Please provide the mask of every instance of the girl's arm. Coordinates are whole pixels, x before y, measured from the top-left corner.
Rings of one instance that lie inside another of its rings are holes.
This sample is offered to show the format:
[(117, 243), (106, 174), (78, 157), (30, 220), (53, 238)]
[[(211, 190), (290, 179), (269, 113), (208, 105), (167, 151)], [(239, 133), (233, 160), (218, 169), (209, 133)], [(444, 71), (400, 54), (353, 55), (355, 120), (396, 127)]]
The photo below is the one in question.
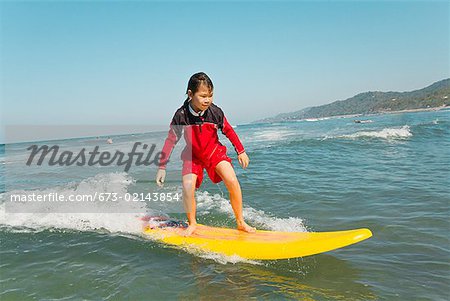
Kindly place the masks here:
[(159, 160), (159, 169), (166, 169), (166, 166), (172, 152), (175, 146), (181, 137), (182, 135), (182, 127), (176, 120), (176, 114), (175, 114), (170, 125), (170, 128), (162, 150), (162, 154)]
[(241, 166), (245, 169), (248, 167), (249, 163), (249, 159), (241, 142), (238, 136), (231, 125), (229, 123), (224, 115), (223, 114), (223, 119), (222, 132), (230, 141), (233, 145), (238, 155), (238, 160)]
[(162, 154), (159, 159), (159, 168), (156, 175), (156, 182), (158, 186), (163, 187), (166, 175), (166, 166), (169, 159), (172, 151), (178, 141), (181, 137), (182, 133), (182, 127), (176, 122), (176, 118), (177, 114), (176, 113), (172, 120), (169, 131), (162, 150)]
[(238, 155), (239, 155), (245, 152), (245, 150), (238, 136), (231, 125), (230, 125), (225, 116), (223, 116), (223, 124), (221, 129), (223, 134), (228, 138), (233, 145)]

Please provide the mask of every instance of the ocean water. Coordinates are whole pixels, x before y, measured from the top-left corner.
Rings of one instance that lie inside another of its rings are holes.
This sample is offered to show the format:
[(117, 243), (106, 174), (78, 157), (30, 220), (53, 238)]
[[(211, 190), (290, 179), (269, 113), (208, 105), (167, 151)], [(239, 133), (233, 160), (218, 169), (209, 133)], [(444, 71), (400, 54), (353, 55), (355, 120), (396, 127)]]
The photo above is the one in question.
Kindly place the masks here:
[[(127, 173), (117, 166), (69, 169), (44, 166), (32, 169), (23, 165), (25, 155), (22, 144), (0, 146), (0, 300), (159, 300), (286, 299), (309, 300), (448, 300), (450, 283), (450, 207), (450, 111), (442, 111), (366, 116), (374, 122), (358, 124), (347, 118), (264, 124), (243, 125), (235, 127), (250, 157), (250, 168), (243, 170), (233, 161), (244, 193), (244, 215), (249, 223), (261, 229), (289, 231), (330, 231), (366, 227), (371, 229), (374, 235), (371, 239), (342, 249), (310, 257), (276, 261), (255, 261), (178, 249), (152, 241), (141, 235), (141, 222), (137, 217), (147, 214), (165, 213), (181, 219), (184, 214), (165, 211), (148, 203), (118, 203), (115, 212), (55, 212), (41, 208), (35, 213), (11, 213), (6, 204), (10, 195), (24, 191), (46, 192), (55, 191), (61, 194), (103, 192), (117, 193), (159, 191), (154, 182), (155, 169), (150, 167), (133, 168)], [(210, 225), (234, 227), (234, 219), (223, 182), (217, 185), (206, 180), (197, 193), (198, 221)], [(154, 141), (163, 139), (166, 133), (115, 136), (111, 148), (125, 148), (135, 141)], [(178, 173), (169, 163), (168, 180), (163, 191), (176, 193), (181, 191)], [(93, 145), (97, 142), (87, 138), (56, 141), (62, 146)], [(178, 145), (173, 156), (178, 157), (182, 147)], [(231, 145), (227, 142), (230, 156), (234, 157)]]

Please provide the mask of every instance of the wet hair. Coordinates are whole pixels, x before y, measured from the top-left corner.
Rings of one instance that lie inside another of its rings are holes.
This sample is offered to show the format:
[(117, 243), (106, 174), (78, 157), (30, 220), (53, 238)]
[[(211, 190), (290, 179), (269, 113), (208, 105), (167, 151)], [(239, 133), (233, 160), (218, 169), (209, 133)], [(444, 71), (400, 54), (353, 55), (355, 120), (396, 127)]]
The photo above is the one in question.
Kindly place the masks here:
[[(186, 96), (188, 94), (188, 90), (191, 90), (194, 95), (197, 92), (199, 88), (202, 84), (206, 86), (211, 92), (214, 89), (212, 81), (208, 75), (203, 72), (199, 72), (194, 74), (193, 74), (189, 80), (188, 85), (186, 92)], [(188, 95), (184, 102), (185, 106), (189, 101), (189, 97)]]

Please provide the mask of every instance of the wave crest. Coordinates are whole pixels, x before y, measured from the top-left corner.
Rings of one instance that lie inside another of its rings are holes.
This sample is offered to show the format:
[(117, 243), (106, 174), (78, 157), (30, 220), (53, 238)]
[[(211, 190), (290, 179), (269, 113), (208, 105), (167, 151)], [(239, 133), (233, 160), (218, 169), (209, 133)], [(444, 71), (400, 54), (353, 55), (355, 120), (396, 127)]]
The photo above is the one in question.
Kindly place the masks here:
[[(296, 217), (281, 218), (270, 216), (272, 215), (266, 213), (262, 210), (257, 210), (248, 206), (243, 206), (243, 214), (246, 220), (247, 221), (260, 228), (276, 231), (295, 232), (307, 232), (307, 230), (303, 223), (303, 219)], [(205, 215), (213, 211), (224, 213), (234, 218), (234, 214), (229, 200), (222, 197), (218, 194), (211, 195), (207, 190), (196, 194), (197, 207), (199, 215)]]
[(400, 128), (385, 128), (381, 130), (377, 131), (363, 131), (357, 132), (353, 134), (338, 136), (340, 138), (349, 138), (353, 139), (362, 138), (369, 138), (392, 139), (405, 139), (413, 136), (409, 126), (407, 125), (404, 126)]
[[(106, 231), (113, 233), (141, 234), (142, 222), (136, 216), (141, 213), (146, 214), (146, 207), (135, 202), (127, 202), (123, 199), (117, 202), (107, 204), (107, 206), (114, 206), (113, 212), (105, 212), (99, 207), (91, 212), (82, 213), (78, 213), (76, 209), (77, 203), (73, 203), (61, 202), (63, 203), (36, 202), (32, 204), (32, 211), (29, 206), (23, 213), (9, 212), (6, 208), (6, 200), (13, 194), (32, 193), (41, 194), (52, 193), (56, 192), (61, 195), (86, 194), (92, 194), (96, 191), (101, 192), (114, 192), (122, 195), (127, 192), (127, 187), (134, 182), (131, 177), (125, 173), (104, 173), (85, 179), (81, 182), (32, 191), (20, 191), (16, 190), (1, 194), (1, 199), (5, 200), (0, 205), (0, 226), (8, 228), (13, 232), (30, 232), (41, 231), (54, 228), (59, 229), (66, 229), (78, 231), (95, 231), (99, 230)], [(130, 213), (130, 206), (133, 206), (133, 213)], [(101, 206), (106, 204), (98, 203)]]

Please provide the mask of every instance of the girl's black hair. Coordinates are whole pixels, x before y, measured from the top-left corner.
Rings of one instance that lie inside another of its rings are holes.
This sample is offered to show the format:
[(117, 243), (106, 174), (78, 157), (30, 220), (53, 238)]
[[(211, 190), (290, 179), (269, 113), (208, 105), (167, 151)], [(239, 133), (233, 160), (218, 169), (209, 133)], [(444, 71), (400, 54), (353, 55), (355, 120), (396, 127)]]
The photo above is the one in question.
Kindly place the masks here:
[[(214, 89), (212, 81), (206, 73), (202, 72), (198, 72), (191, 76), (189, 80), (188, 85), (186, 92), (187, 96), (188, 94), (188, 90), (191, 90), (194, 95), (198, 90), (201, 84), (204, 84), (211, 91)], [(186, 105), (189, 101), (189, 97), (188, 95), (185, 101), (184, 100), (184, 105)]]

